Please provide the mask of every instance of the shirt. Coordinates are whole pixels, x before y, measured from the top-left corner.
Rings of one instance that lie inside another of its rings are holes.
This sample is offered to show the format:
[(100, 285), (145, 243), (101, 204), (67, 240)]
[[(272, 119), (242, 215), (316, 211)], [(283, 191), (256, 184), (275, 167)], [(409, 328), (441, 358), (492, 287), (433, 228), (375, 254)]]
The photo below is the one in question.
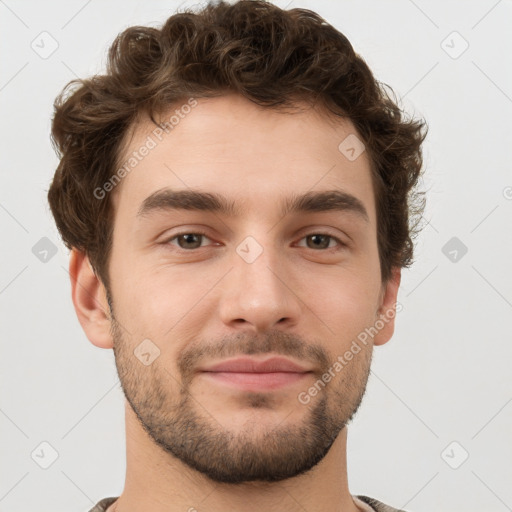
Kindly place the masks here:
[[(360, 508), (361, 512), (406, 512), (401, 509), (396, 509), (377, 500), (363, 495), (359, 495), (355, 496), (352, 496), (357, 507)], [(119, 497), (108, 497), (99, 501), (89, 512), (106, 512), (107, 508), (115, 502)]]

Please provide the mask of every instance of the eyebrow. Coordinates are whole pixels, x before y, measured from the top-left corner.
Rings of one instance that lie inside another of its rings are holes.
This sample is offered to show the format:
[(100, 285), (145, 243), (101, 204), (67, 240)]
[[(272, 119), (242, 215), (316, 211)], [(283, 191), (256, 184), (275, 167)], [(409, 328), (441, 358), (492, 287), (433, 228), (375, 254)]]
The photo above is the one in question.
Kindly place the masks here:
[[(229, 200), (224, 196), (216, 193), (204, 192), (196, 190), (175, 190), (164, 188), (153, 193), (143, 201), (137, 213), (137, 217), (146, 217), (158, 211), (184, 210), (214, 212), (231, 217), (240, 217), (244, 210), (234, 201)], [(293, 194), (282, 202), (280, 214), (283, 217), (290, 213), (309, 212), (320, 212), (335, 211), (352, 213), (368, 223), (369, 218), (366, 208), (358, 198), (346, 192), (338, 190), (329, 190), (317, 192), (309, 192), (302, 194)]]

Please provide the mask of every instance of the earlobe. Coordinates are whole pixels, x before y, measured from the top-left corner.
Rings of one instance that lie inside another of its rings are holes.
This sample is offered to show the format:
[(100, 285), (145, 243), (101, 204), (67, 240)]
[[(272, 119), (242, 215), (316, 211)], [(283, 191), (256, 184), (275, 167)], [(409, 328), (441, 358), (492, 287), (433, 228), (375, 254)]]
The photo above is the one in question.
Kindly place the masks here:
[(100, 348), (113, 348), (113, 342), (110, 330), (111, 322), (105, 287), (95, 274), (88, 258), (85, 254), (73, 248), (70, 257), (69, 270), (71, 281), (72, 299), (78, 319), (87, 337), (91, 343)]
[(397, 297), (401, 279), (401, 267), (393, 267), (391, 276), (387, 282), (383, 285), (379, 310), (376, 319), (375, 327), (378, 331), (373, 340), (373, 345), (382, 345), (390, 340), (394, 332), (395, 319), (397, 311), (396, 305), (397, 301)]

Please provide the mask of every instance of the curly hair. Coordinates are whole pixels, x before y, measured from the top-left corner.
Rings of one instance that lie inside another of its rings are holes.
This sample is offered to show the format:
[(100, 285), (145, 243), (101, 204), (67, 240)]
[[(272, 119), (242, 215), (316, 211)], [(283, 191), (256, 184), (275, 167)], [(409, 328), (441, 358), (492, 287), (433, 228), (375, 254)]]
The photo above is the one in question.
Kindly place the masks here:
[(113, 235), (113, 210), (111, 198), (99, 201), (94, 192), (112, 176), (118, 164), (125, 137), (143, 111), (156, 125), (155, 114), (164, 112), (173, 104), (186, 98), (215, 97), (234, 91), (261, 106), (279, 110), (293, 107), (299, 97), (319, 101), (330, 115), (349, 118), (362, 138), (370, 159), (377, 215), (377, 238), (382, 281), (390, 279), (392, 267), (408, 267), (413, 261), (413, 242), (425, 205), (424, 192), (418, 192), (416, 186), (422, 171), (422, 145), (427, 133), (426, 121), (408, 118), (399, 107), (392, 89), (376, 80), (365, 61), (356, 53), (347, 38), (313, 11), (299, 8), (284, 10), (263, 0), (241, 0), (233, 4), (211, 1), (198, 12), (187, 10), (171, 15), (161, 28), (132, 26), (118, 35), (109, 49), (106, 74), (70, 81), (55, 100), (51, 139), (60, 161), (48, 192), (48, 200), (59, 231), (67, 248), (75, 248), (87, 255), (97, 275), (109, 291), (108, 265)]

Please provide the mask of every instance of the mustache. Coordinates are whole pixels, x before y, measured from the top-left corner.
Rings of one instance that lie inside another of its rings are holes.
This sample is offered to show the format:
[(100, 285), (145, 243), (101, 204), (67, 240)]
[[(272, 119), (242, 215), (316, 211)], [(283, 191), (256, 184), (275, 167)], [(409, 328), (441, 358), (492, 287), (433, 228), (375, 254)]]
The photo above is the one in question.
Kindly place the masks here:
[(226, 336), (213, 343), (203, 343), (199, 342), (189, 344), (179, 355), (177, 365), (183, 377), (193, 373), (200, 363), (212, 359), (225, 359), (240, 356), (273, 354), (271, 355), (290, 356), (308, 363), (321, 369), (329, 367), (329, 358), (327, 353), (320, 343), (309, 343), (304, 341), (296, 335), (279, 331), (272, 331), (261, 335), (246, 333), (238, 333), (233, 336)]

